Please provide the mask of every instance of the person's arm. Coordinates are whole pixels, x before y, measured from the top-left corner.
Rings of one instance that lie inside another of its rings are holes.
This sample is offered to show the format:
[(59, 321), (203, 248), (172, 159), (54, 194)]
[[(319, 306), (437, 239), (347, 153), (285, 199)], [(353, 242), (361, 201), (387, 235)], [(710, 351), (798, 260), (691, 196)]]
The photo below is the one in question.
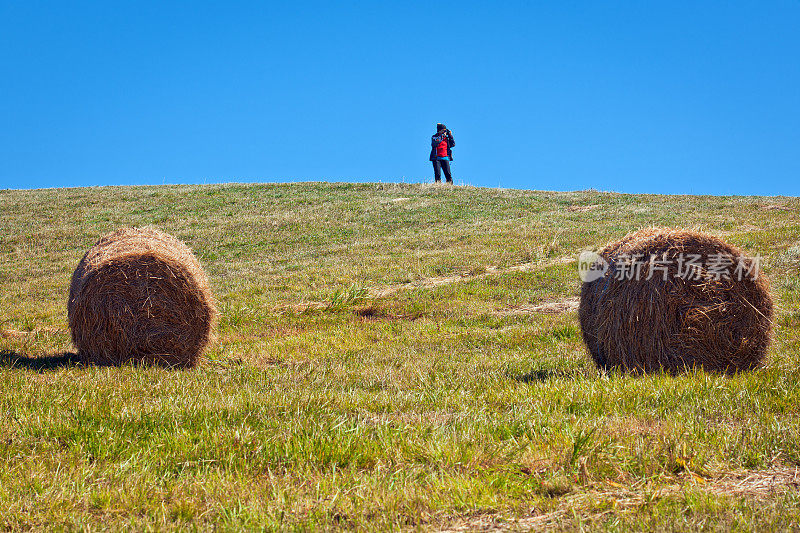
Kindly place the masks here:
[(454, 138), (451, 131), (448, 130), (448, 143), (451, 148), (455, 146), (455, 143)]

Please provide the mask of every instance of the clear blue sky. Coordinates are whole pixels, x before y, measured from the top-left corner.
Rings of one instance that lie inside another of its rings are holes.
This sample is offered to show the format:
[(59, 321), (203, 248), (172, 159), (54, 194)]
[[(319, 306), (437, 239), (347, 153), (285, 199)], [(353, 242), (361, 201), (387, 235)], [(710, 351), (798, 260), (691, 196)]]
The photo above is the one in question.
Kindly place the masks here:
[(568, 190), (591, 188), (629, 192), (800, 195), (800, 1), (540, 2), (317, 2), (55, 2), (0, 0), (0, 189), (118, 184), (320, 180), (375, 181), (430, 181), (429, 143), (436, 121), (446, 122), (456, 136), (453, 170), (457, 180), (481, 186)]

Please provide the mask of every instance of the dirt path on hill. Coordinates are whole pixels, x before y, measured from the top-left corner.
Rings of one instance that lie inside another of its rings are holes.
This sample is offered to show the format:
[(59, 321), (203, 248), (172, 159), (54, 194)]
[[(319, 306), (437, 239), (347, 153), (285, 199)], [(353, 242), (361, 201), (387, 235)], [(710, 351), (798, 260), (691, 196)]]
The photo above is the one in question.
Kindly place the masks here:
[(369, 288), (370, 296), (377, 298), (388, 296), (404, 290), (425, 289), (437, 287), (450, 284), (484, 279), (499, 275), (516, 272), (524, 272), (541, 269), (561, 264), (566, 264), (575, 260), (575, 256), (563, 256), (548, 262), (542, 263), (530, 262), (503, 268), (488, 265), (483, 272), (475, 274), (465, 273), (442, 277), (434, 277), (422, 278), (409, 283)]
[[(369, 298), (375, 299), (387, 297), (406, 290), (429, 289), (451, 284), (478, 280), (515, 272), (525, 272), (542, 269), (575, 261), (575, 256), (563, 256), (546, 262), (540, 263), (531, 262), (515, 265), (505, 268), (501, 268), (494, 266), (486, 266), (483, 272), (457, 274), (450, 276), (422, 278), (408, 283), (367, 288)], [(577, 298), (570, 298), (562, 301), (549, 302), (533, 306), (526, 306), (498, 311), (498, 314), (507, 314), (538, 313), (557, 314), (577, 309)], [(323, 310), (330, 308), (330, 303), (326, 302), (309, 300), (291, 304), (280, 305), (274, 309), (280, 312), (289, 310), (300, 313), (308, 311)]]
[(17, 339), (39, 334), (48, 334), (52, 335), (59, 334), (67, 334), (69, 333), (68, 329), (54, 326), (48, 326), (39, 328), (28, 331), (29, 330), (0, 329), (0, 337), (5, 338)]
[(534, 305), (530, 305), (516, 306), (496, 311), (494, 314), (498, 316), (508, 316), (530, 314), (547, 314), (556, 315), (579, 310), (580, 298), (576, 296), (567, 298), (560, 300), (549, 301)]

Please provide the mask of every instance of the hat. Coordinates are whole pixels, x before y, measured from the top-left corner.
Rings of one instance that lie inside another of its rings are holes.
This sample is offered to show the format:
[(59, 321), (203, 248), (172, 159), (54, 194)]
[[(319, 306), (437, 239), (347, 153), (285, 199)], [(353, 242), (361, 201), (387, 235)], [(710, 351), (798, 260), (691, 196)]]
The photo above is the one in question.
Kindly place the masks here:
[(445, 130), (446, 129), (445, 125), (441, 123), (437, 123), (437, 131)]

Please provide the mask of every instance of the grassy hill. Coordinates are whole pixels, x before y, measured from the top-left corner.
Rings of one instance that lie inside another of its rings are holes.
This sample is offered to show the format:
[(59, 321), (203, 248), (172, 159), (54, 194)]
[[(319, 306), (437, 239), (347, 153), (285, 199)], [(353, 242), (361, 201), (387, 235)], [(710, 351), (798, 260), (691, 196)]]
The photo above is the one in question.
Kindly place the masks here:
[[(381, 184), (299, 184), (126, 187), (0, 192), (0, 529), (113, 527), (142, 529), (277, 528), (449, 529), (614, 527), (620, 529), (754, 529), (799, 527), (800, 512), (800, 198), (625, 195), (591, 191), (567, 193)], [(582, 344), (575, 310), (580, 286), (575, 261), (579, 252), (649, 224), (701, 228), (764, 258), (778, 305), (775, 340), (763, 369), (732, 377), (705, 374), (635, 377), (597, 372)], [(150, 368), (85, 368), (74, 364), (65, 310), (69, 277), (83, 254), (101, 235), (123, 225), (153, 224), (189, 243), (209, 273), (221, 312), (217, 343), (199, 368), (187, 372)]]

